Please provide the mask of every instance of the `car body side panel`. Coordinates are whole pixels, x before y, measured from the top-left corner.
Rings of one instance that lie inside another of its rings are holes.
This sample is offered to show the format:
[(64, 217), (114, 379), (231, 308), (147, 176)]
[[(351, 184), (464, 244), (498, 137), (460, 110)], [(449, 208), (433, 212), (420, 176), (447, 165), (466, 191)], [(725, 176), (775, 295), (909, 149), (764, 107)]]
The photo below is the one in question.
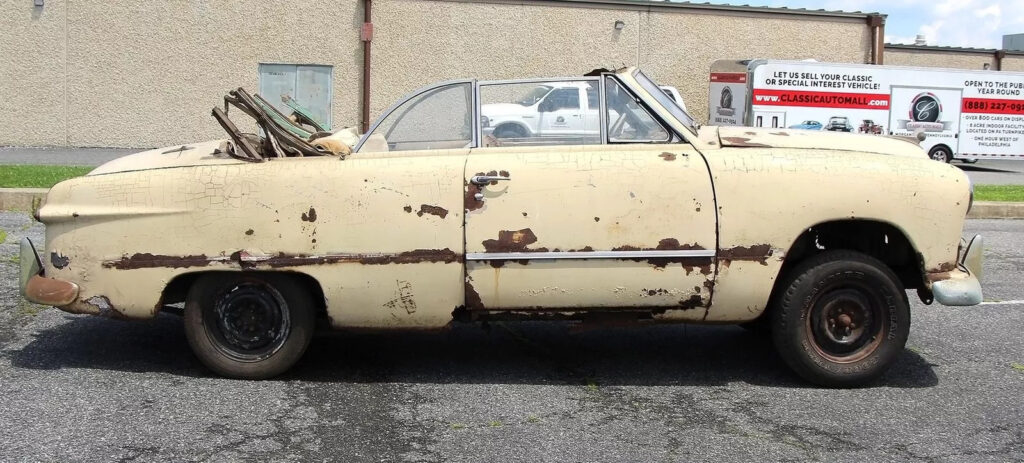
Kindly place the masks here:
[(756, 318), (764, 308), (788, 251), (799, 235), (812, 226), (831, 221), (855, 219), (879, 221), (893, 225), (904, 233), (921, 257), (926, 272), (934, 272), (955, 266), (961, 232), (969, 201), (966, 174), (946, 164), (924, 162), (911, 158), (840, 151), (747, 147), (705, 151), (714, 180), (718, 202), (720, 254), (713, 304), (706, 321), (733, 322)]
[(450, 322), (452, 309), (462, 304), (462, 174), (467, 150), (358, 154), (344, 161), (333, 158), (286, 158), (255, 164), (205, 165), (89, 176), (55, 185), (39, 215), (47, 225), (47, 253), (43, 257), (46, 275), (80, 283), (80, 300), (70, 310), (131, 318), (147, 318), (156, 314), (162, 289), (172, 278), (186, 273), (219, 270), (303, 272), (316, 278), (324, 291), (330, 319), (335, 326), (378, 327), (438, 327)]
[[(517, 253), (524, 259), (478, 260), (467, 258), (467, 308), (491, 310), (569, 310), (645, 308), (682, 309), (690, 319), (700, 319), (709, 300), (714, 271), (715, 223), (713, 191), (705, 162), (694, 148), (687, 144), (641, 145), (610, 145), (475, 149), (467, 159), (466, 179), (476, 174), (499, 174), (510, 179), (479, 187), (467, 186), (466, 256)], [(578, 256), (590, 253), (650, 252), (655, 250), (694, 255), (686, 258), (624, 258), (587, 259)], [(544, 252), (559, 253), (565, 258), (538, 261), (531, 256)], [(472, 196), (478, 192), (484, 195), (480, 202)]]

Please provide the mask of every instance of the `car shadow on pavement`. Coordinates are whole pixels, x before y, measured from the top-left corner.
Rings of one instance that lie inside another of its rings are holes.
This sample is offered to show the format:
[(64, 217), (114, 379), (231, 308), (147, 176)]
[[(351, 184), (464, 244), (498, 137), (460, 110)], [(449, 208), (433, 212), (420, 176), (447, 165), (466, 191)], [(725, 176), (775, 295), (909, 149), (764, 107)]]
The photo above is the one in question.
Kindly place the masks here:
[(33, 339), (24, 348), (6, 352), (15, 368), (54, 370), (69, 368), (97, 369), (130, 372), (157, 372), (188, 376), (205, 376), (209, 375), (191, 352), (185, 338), (181, 318), (173, 315), (162, 314), (150, 321), (120, 321), (84, 315), (62, 315), (63, 322), (56, 326), (33, 334)]
[[(666, 385), (716, 385), (734, 382), (780, 387), (810, 387), (787, 368), (776, 354), (768, 337), (730, 326), (658, 325), (580, 330), (565, 322), (511, 322), (484, 324), (459, 324), (440, 332), (326, 332), (315, 337), (303, 359), (280, 380), (365, 383), (490, 384), (580, 384), (661, 386)], [(212, 376), (193, 356), (187, 344), (180, 317), (163, 314), (150, 322), (122, 322), (88, 317), (66, 316), (66, 323), (37, 333), (29, 344), (20, 350), (7, 351), (15, 367), (35, 369), (85, 368), (133, 372), (160, 372), (186, 376)], [(905, 349), (889, 372), (872, 385), (902, 388), (930, 387), (939, 383), (932, 364), (916, 353)]]

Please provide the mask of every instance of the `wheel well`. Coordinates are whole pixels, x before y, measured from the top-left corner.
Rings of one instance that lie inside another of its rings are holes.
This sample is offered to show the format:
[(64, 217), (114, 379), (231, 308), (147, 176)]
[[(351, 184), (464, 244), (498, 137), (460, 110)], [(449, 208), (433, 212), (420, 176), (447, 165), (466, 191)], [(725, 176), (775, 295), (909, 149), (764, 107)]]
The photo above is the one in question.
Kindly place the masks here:
[(876, 221), (860, 220), (841, 220), (822, 223), (806, 229), (794, 242), (787, 253), (780, 275), (784, 275), (803, 260), (827, 250), (835, 250), (839, 249), (857, 251), (873, 257), (883, 262), (896, 274), (904, 288), (911, 289), (923, 287), (923, 270), (921, 258), (903, 232), (891, 224)]
[[(169, 305), (183, 303), (192, 285), (202, 276), (214, 273), (237, 273), (235, 272), (194, 272), (176, 276), (167, 284), (162, 292), (160, 300), (157, 306), (158, 311)], [(326, 318), (326, 301), (321, 284), (313, 277), (304, 273), (292, 272), (246, 272), (251, 273), (282, 275), (292, 279), (303, 288), (308, 291), (316, 305), (315, 309), (318, 318)]]
[(519, 130), (528, 135), (531, 133), (528, 127), (521, 123), (513, 121), (506, 121), (496, 125), (493, 132), (496, 133), (501, 129), (507, 127), (513, 127)]

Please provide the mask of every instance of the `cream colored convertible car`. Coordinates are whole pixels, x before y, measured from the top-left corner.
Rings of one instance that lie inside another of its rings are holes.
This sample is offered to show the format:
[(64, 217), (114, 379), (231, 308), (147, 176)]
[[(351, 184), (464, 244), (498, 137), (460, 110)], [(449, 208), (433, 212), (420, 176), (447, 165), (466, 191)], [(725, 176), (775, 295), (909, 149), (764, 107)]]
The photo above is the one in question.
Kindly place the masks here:
[[(187, 338), (197, 357), (215, 373), (236, 378), (267, 378), (284, 372), (303, 355), (317, 322), (337, 328), (427, 329), (486, 319), (557, 319), (734, 324), (771, 331), (779, 354), (802, 378), (825, 386), (850, 386), (866, 383), (884, 372), (904, 348), (910, 324), (907, 289), (926, 303), (969, 306), (980, 303), (981, 240), (960, 238), (973, 193), (967, 177), (955, 167), (932, 161), (911, 141), (886, 137), (773, 129), (701, 127), (638, 69), (631, 68), (584, 77), (511, 81), (449, 81), (419, 90), (385, 112), (347, 156), (320, 156), (241, 89), (227, 99), (262, 126), (264, 135), (242, 134), (219, 108), (214, 114), (232, 139), (139, 153), (116, 160), (52, 188), (37, 217), (46, 224), (46, 248), (22, 243), (22, 287), (26, 299), (70, 312), (141, 320), (182, 305)], [(571, 111), (584, 103), (568, 94), (540, 138), (489, 136), (487, 105), (517, 101), (541, 83), (569, 81), (589, 87), (587, 105), (601, 108), (595, 114)]]

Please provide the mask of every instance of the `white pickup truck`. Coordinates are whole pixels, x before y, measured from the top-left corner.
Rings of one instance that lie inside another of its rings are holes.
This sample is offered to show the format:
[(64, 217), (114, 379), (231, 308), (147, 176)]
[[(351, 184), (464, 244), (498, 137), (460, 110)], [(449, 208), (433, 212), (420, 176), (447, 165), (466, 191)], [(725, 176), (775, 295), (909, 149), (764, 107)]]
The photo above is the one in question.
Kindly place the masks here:
[[(490, 103), (481, 105), (481, 118), (483, 134), (499, 138), (527, 139), (532, 138), (562, 138), (576, 139), (591, 137), (597, 139), (600, 134), (600, 119), (599, 90), (595, 83), (581, 82), (542, 82), (524, 88), (525, 92), (511, 102)], [(659, 86), (663, 91), (685, 111), (685, 106), (677, 89), (670, 86)]]

